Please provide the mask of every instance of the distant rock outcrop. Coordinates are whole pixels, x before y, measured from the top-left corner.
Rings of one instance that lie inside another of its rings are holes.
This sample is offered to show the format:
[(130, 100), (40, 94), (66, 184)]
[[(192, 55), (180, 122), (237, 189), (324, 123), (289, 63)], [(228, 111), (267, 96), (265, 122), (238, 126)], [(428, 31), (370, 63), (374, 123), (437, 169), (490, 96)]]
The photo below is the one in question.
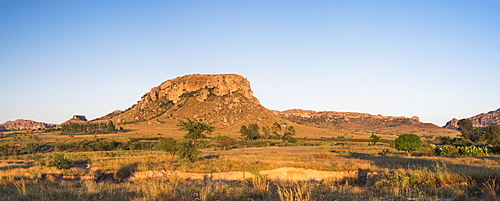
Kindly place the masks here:
[(72, 120), (74, 120), (87, 121), (86, 116), (82, 115), (73, 115)]
[(328, 128), (348, 131), (363, 132), (389, 133), (394, 134), (411, 133), (435, 135), (438, 134), (450, 134), (456, 131), (445, 129), (430, 123), (424, 123), (420, 122), (418, 117), (396, 117), (390, 116), (374, 115), (363, 113), (326, 111), (318, 112), (309, 110), (293, 109), (280, 112), (275, 110), (275, 114), (285, 119), (298, 124), (323, 128)]
[(73, 115), (73, 117), (72, 118), (68, 120), (61, 124), (72, 123), (83, 123), (87, 122), (86, 116), (84, 115)]
[[(500, 109), (496, 109), (498, 110), (487, 112), (489, 113), (482, 113), (468, 118), (466, 119), (470, 119), (474, 127), (487, 127), (493, 125), (500, 125)], [(453, 118), (453, 119), (446, 123), (445, 128), (454, 129), (458, 129), (458, 125), (457, 125), (459, 120), (455, 118)]]
[(51, 124), (40, 122), (38, 122), (31, 120), (18, 119), (14, 121), (8, 121), (2, 124), (0, 124), (0, 131), (10, 131), (27, 130), (52, 128), (57, 126), (57, 124)]
[(113, 122), (122, 123), (131, 123), (147, 121), (157, 124), (169, 123), (173, 123), (177, 124), (180, 119), (189, 118), (212, 124), (219, 127), (236, 126), (244, 124), (266, 122), (283, 121), (261, 105), (256, 97), (254, 97), (247, 79), (239, 75), (233, 74), (224, 74), (210, 75), (194, 74), (175, 78), (164, 82), (150, 91), (143, 95), (140, 101), (128, 109), (116, 115), (111, 118)]

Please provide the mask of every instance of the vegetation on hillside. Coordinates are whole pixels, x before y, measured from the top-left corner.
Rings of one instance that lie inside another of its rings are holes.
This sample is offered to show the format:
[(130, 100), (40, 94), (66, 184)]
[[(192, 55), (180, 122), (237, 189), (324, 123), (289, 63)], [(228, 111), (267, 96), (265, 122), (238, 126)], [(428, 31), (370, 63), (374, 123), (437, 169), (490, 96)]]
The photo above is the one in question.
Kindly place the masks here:
[[(239, 131), (213, 134), (221, 131), (202, 121), (184, 119), (177, 124), (184, 138), (173, 138), (167, 133), (146, 134), (130, 129), (118, 133), (82, 135), (60, 135), (62, 131), (53, 130), (49, 132), (37, 131), (18, 133), (3, 133), (0, 137), (0, 200), (55, 200), (59, 199), (86, 200), (147, 200), (358, 200), (442, 200), (497, 200), (500, 196), (500, 188), (497, 182), (500, 165), (499, 160), (500, 147), (495, 146), (487, 135), (495, 136), (496, 127), (484, 128), (484, 139), (473, 141), (463, 136), (455, 138), (426, 136), (407, 134), (399, 136), (405, 143), (387, 138), (383, 135), (373, 133), (362, 138), (352, 138), (348, 135), (334, 137), (298, 138), (296, 129), (284, 123), (265, 124), (253, 123), (242, 126)], [(370, 176), (348, 177), (337, 180), (309, 181), (282, 181), (269, 178), (258, 172), (282, 167), (302, 168), (327, 171), (354, 171), (358, 175), (366, 174)], [(212, 180), (207, 176), (205, 180), (187, 179), (179, 175), (200, 173), (209, 174), (221, 172), (244, 172), (257, 175), (243, 180)], [(135, 171), (178, 171), (178, 176), (165, 176), (127, 181)], [(95, 169), (102, 171), (102, 175), (111, 175), (109, 179), (73, 180), (63, 178), (74, 178), (95, 177)], [(48, 180), (46, 174), (55, 174), (54, 179)], [(413, 152), (413, 157), (406, 157), (407, 151)], [(82, 169), (84, 165), (94, 169)], [(410, 139), (403, 136), (418, 136)]]
[(467, 139), (475, 143), (479, 144), (499, 146), (500, 144), (500, 126), (496, 125), (493, 125), (482, 128), (483, 127), (473, 127), (471, 120), (467, 119), (462, 119), (458, 121), (458, 128), (461, 133), (461, 136), (465, 139)]
[(187, 117), (186, 121), (180, 121), (179, 124), (180, 127), (179, 130), (184, 131), (188, 131), (188, 133), (184, 136), (184, 140), (180, 142), (179, 146), (177, 153), (181, 159), (185, 159), (191, 162), (198, 160), (200, 152), (197, 147), (203, 140), (209, 138), (208, 137), (215, 128), (215, 127), (209, 125), (201, 122), (192, 120)]
[(242, 140), (248, 141), (262, 139), (266, 139), (283, 140), (291, 142), (295, 142), (294, 136), (296, 135), (296, 131), (293, 126), (289, 126), (285, 123), (280, 123), (276, 122), (269, 126), (262, 127), (262, 134), (260, 131), (261, 129), (258, 124), (254, 123), (247, 126), (243, 124), (240, 129), (241, 136)]

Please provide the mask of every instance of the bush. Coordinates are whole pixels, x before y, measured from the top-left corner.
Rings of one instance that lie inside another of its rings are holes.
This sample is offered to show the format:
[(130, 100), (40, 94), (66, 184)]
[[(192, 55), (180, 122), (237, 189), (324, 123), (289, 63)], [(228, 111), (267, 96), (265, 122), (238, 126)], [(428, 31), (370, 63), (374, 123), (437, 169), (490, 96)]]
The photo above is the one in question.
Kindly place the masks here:
[(459, 155), (459, 151), (458, 150), (455, 146), (451, 145), (440, 145), (435, 148), (435, 151), (438, 156), (455, 156)]
[(378, 153), (378, 155), (383, 156), (391, 155), (394, 153), (388, 149), (383, 149), (382, 151)]
[(74, 164), (74, 162), (68, 159), (63, 155), (65, 154), (56, 154), (54, 160), (49, 163), (49, 167), (55, 166), (56, 167), (59, 169), (67, 169), (71, 168)]
[(488, 148), (486, 147), (468, 146), (461, 146), (463, 147), (458, 147), (458, 150), (461, 155), (470, 156), (476, 156), (487, 155), (488, 151)]
[(419, 136), (418, 136), (414, 134), (402, 134), (402, 135), (398, 137), (395, 141), (395, 148), (400, 151), (404, 151), (409, 155), (407, 156), (411, 156), (412, 152), (417, 151), (419, 150), (423, 143)]
[(113, 176), (115, 180), (116, 179), (122, 181), (128, 177), (130, 177), (132, 173), (136, 170), (137, 166), (137, 163), (132, 163), (134, 164), (129, 164), (121, 167), (115, 172)]
[(437, 146), (433, 144), (430, 144), (422, 146), (421, 151), (424, 156), (435, 156), (437, 155), (436, 150)]
[(500, 146), (497, 146), (493, 147), (488, 147), (488, 152), (494, 154), (500, 154)]
[(454, 143), (453, 141), (453, 145), (460, 146), (470, 146), (474, 144), (475, 143), (468, 139), (457, 139)]

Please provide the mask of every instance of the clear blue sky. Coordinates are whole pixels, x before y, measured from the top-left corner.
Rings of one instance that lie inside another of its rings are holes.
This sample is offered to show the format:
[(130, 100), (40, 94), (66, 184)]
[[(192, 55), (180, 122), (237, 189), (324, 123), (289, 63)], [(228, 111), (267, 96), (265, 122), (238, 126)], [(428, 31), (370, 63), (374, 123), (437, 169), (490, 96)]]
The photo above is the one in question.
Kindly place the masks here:
[(186, 74), (202, 73), (206, 74), (237, 73), (249, 79), (255, 96), (269, 109), (282, 110), (296, 108), (324, 111), (344, 111), (397, 116), (419, 116), (423, 122), (431, 122), (441, 126), (453, 117), (462, 118), (500, 108), (500, 2), (495, 0), (461, 1), (456, 0), (444, 1), (427, 0), (417, 1), (390, 0), (380, 1), (160, 1), (42, 1), (0, 0), (0, 123), (21, 118), (60, 124), (75, 114), (84, 114), (90, 120), (118, 109), (125, 109), (138, 101), (143, 94), (164, 81)]

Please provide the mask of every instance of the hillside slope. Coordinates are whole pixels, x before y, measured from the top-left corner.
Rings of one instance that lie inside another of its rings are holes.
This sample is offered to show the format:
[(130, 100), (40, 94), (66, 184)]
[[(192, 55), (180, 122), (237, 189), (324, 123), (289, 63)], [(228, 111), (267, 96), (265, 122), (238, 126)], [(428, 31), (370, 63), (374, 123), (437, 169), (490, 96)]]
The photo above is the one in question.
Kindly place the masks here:
[(391, 134), (413, 133), (421, 135), (428, 135), (437, 136), (441, 135), (446, 136), (454, 136), (459, 135), (457, 131), (452, 130), (440, 127), (430, 123), (424, 123), (420, 122), (418, 117), (413, 117), (409, 118), (405, 117), (397, 117), (377, 115), (372, 115), (363, 113), (347, 112), (339, 112), (327, 111), (319, 112), (308, 110), (294, 109), (280, 112), (275, 110), (275, 114), (287, 120), (298, 124), (323, 128), (327, 128), (352, 132), (369, 132)]
[(142, 97), (140, 101), (127, 110), (119, 114), (113, 116), (111, 120), (123, 124), (142, 122), (146, 122), (160, 124), (177, 123), (185, 118), (189, 118), (208, 123), (221, 128), (229, 128), (239, 127), (244, 124), (255, 123), (266, 124), (282, 120), (261, 105), (258, 100), (254, 97), (247, 79), (241, 76), (233, 74), (205, 75), (196, 74), (179, 77), (169, 80), (156, 87), (153, 88)]

